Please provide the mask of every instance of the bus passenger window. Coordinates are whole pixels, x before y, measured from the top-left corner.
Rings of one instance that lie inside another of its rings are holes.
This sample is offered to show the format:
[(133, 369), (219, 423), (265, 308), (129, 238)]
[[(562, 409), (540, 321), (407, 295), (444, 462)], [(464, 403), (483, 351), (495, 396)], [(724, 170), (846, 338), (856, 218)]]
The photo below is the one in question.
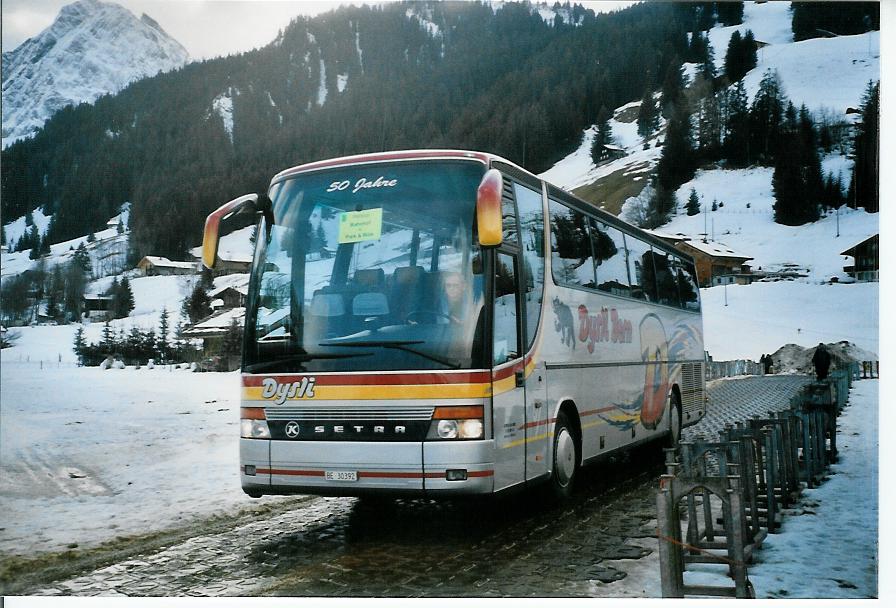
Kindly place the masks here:
[(631, 282), (632, 297), (656, 303), (656, 284), (652, 253), (649, 244), (630, 236), (625, 239), (627, 248)]
[(517, 304), (517, 288), (515, 267), (513, 257), (504, 253), (499, 253), (496, 259), (496, 271), (495, 282), (493, 363), (498, 365), (519, 357), (518, 341)]
[(653, 255), (658, 299), (658, 303), (676, 307), (680, 306), (677, 283), (672, 264), (672, 256), (658, 251), (654, 251)]
[(552, 239), (551, 246), (554, 279), (558, 284), (562, 284), (594, 288), (594, 267), (586, 217), (581, 213), (550, 199), (549, 206)]
[(599, 290), (622, 296), (629, 296), (631, 292), (629, 285), (626, 251), (622, 232), (616, 228), (591, 218), (591, 226), (592, 244), (595, 254), (597, 285)]
[(676, 269), (676, 280), (682, 308), (692, 311), (700, 311), (699, 289), (696, 277), (696, 272), (693, 264), (677, 258), (673, 261)]
[(526, 316), (526, 348), (531, 348), (535, 338), (541, 311), (544, 287), (544, 248), (543, 235), (544, 231), (543, 220), (542, 193), (518, 184), (513, 184), (518, 204), (522, 239), (523, 269), (522, 274)]

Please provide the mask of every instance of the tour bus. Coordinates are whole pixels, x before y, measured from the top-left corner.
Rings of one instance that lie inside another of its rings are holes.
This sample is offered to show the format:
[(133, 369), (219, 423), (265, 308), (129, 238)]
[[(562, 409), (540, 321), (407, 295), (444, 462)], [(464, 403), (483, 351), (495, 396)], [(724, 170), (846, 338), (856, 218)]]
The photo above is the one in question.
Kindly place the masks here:
[(495, 155), (470, 151), (420, 150), (361, 155), (309, 163), (281, 172), (272, 179), (268, 193), (237, 198), (212, 213), (205, 222), (203, 265), (214, 267), (220, 232), (242, 213), (257, 213), (255, 248), (246, 309), (241, 381), (240, 467), (242, 490), (250, 496), (298, 493), (359, 496), (369, 494), (440, 496), (487, 494), (543, 483), (560, 498), (568, 495), (581, 466), (619, 450), (648, 441), (677, 443), (682, 429), (705, 416), (704, 352), (699, 292), (693, 259), (656, 237), (630, 225)]

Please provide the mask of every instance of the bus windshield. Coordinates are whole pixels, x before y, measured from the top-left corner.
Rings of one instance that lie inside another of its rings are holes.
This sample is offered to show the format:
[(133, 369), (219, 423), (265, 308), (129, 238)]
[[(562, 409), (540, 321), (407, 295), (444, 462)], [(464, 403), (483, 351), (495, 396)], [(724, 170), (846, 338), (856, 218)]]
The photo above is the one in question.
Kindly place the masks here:
[(420, 161), (348, 166), (289, 177), (271, 186), (274, 225), (259, 224), (247, 310), (244, 370), (249, 373), (276, 373), (322, 371), (374, 371), (483, 368), (485, 359), (483, 333), (484, 294), (482, 258), (474, 230), (476, 190), (486, 167), (474, 161)]

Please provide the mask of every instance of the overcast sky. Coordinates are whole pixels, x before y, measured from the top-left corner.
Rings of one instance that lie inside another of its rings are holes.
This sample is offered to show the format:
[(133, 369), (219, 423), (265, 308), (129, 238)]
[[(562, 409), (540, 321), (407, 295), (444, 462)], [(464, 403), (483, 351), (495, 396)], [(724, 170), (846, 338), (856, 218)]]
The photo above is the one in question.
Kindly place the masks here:
[[(129, 8), (137, 17), (144, 13), (156, 20), (167, 32), (185, 47), (193, 59), (201, 59), (250, 50), (268, 44), (293, 17), (300, 14), (311, 15), (330, 10), (344, 4), (361, 4), (361, 0), (330, 1), (323, 0), (117, 0), (117, 3)], [(29, 38), (38, 34), (52, 23), (62, 6), (69, 4), (74, 0), (2, 0), (2, 51), (10, 51)], [(581, 2), (597, 11), (605, 11), (634, 3), (613, 1), (587, 2)]]

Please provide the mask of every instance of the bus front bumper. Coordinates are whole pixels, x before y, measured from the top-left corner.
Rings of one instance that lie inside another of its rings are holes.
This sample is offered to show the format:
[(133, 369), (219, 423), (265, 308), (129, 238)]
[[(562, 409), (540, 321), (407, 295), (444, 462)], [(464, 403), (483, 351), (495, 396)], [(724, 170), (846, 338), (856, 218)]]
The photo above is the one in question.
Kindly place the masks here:
[(368, 494), (419, 495), (443, 495), (488, 494), (494, 491), (494, 441), (371, 442), (280, 441), (249, 439), (240, 439), (241, 484), (244, 491), (251, 496), (274, 494), (314, 494), (344, 496), (358, 496)]

